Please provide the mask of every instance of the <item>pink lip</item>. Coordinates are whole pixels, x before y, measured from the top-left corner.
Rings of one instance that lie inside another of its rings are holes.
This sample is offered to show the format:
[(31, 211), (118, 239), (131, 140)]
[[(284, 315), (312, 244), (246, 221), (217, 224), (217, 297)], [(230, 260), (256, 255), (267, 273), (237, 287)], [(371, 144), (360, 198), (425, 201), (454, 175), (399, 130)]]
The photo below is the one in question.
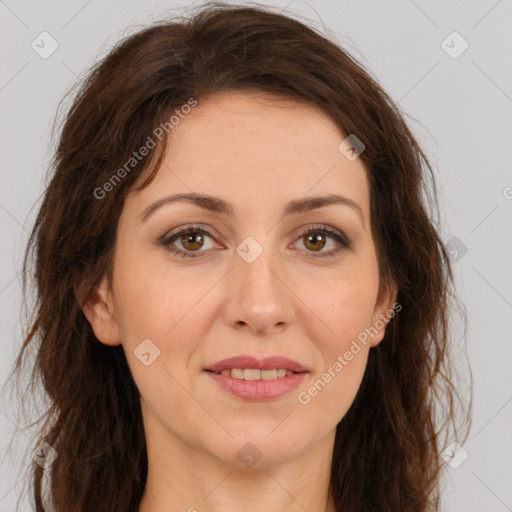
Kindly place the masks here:
[[(271, 400), (279, 397), (298, 387), (309, 371), (297, 362), (280, 356), (271, 357), (260, 360), (250, 356), (239, 356), (223, 360), (205, 369), (206, 374), (212, 378), (223, 390), (245, 400), (258, 401)], [(220, 372), (224, 369), (238, 368), (242, 369), (249, 368), (262, 370), (282, 368), (296, 372), (287, 376), (270, 380), (257, 380), (249, 381), (241, 379), (237, 379), (214, 372)]]
[(236, 368), (244, 369), (248, 368), (261, 370), (282, 368), (299, 373), (309, 371), (297, 362), (284, 357), (276, 356), (259, 360), (251, 356), (246, 356), (242, 355), (222, 360), (205, 369), (217, 373), (223, 371), (221, 370)]
[(224, 390), (236, 396), (245, 400), (259, 401), (275, 399), (299, 386), (304, 377), (306, 376), (307, 372), (295, 373), (284, 377), (271, 380), (257, 380), (249, 381), (241, 379), (237, 379), (208, 371), (205, 373), (216, 381), (219, 386)]

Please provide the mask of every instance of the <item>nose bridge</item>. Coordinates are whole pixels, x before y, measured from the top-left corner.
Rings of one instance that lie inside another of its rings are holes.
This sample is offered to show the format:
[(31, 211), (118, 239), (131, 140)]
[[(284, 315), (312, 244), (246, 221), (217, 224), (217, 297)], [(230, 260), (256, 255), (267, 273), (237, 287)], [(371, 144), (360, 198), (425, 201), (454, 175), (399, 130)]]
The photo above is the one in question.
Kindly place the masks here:
[(251, 254), (251, 259), (246, 259), (238, 254), (238, 260), (235, 265), (237, 273), (237, 277), (251, 287), (244, 292), (272, 293), (276, 292), (275, 287), (277, 278), (277, 274), (275, 268), (278, 266), (275, 253), (269, 246), (258, 254), (252, 254), (255, 248), (250, 248), (248, 254)]
[[(291, 307), (289, 294), (283, 283), (282, 269), (277, 252), (268, 246), (264, 247), (252, 237), (248, 237), (237, 246), (233, 270), (230, 274), (229, 301), (229, 321), (233, 324), (247, 324), (257, 331), (261, 331), (278, 325), (282, 326), (291, 320)], [(266, 237), (267, 243), (270, 237)]]

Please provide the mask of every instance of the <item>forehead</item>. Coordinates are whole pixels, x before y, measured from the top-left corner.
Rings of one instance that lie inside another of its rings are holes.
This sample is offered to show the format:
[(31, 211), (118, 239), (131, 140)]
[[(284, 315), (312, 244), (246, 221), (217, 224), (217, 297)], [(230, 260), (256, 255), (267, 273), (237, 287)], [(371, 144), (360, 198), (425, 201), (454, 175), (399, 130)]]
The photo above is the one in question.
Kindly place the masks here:
[(143, 203), (168, 193), (208, 193), (226, 198), (237, 207), (263, 208), (270, 209), (307, 195), (342, 194), (359, 203), (366, 217), (369, 209), (368, 185), (365, 166), (360, 159), (350, 161), (337, 148), (346, 136), (320, 108), (310, 103), (263, 92), (223, 92), (211, 96), (199, 102), (189, 113), (181, 115), (178, 123), (171, 130), (167, 155), (154, 180), (139, 196), (139, 200)]
[(318, 158), (317, 152), (336, 152), (342, 135), (332, 120), (314, 104), (278, 95), (262, 92), (224, 92), (213, 95), (202, 101), (172, 129), (170, 144), (176, 149), (185, 144), (194, 145), (198, 148), (208, 150), (210, 159), (219, 154), (224, 161), (243, 161), (257, 156), (258, 163), (271, 163), (285, 159), (295, 161), (302, 156), (310, 156), (309, 161)]

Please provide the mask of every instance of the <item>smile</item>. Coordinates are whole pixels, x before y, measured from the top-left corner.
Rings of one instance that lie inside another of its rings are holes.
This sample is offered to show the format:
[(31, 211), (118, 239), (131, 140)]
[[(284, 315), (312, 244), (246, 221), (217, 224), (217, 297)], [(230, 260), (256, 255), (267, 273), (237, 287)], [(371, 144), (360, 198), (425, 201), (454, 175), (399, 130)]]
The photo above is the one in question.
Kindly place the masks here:
[(251, 381), (256, 380), (272, 380), (285, 377), (294, 373), (290, 370), (284, 368), (260, 370), (261, 369), (251, 369), (247, 368), (243, 369), (239, 368), (234, 368), (230, 369), (225, 369), (220, 372), (213, 372), (225, 376), (229, 376), (236, 379)]

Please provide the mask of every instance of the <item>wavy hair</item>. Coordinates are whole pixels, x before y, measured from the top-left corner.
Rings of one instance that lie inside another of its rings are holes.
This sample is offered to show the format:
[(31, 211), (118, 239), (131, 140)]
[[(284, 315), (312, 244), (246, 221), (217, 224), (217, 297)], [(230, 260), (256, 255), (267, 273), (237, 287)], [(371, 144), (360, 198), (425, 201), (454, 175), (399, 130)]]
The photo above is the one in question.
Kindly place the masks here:
[[(337, 426), (329, 488), (337, 511), (422, 512), (439, 510), (443, 461), (440, 455), (450, 431), (457, 432), (460, 411), (463, 425), (470, 425), (469, 411), (455, 382), (450, 336), (451, 315), (457, 303), (449, 257), (440, 235), (434, 172), (399, 109), (365, 67), (333, 40), (300, 20), (260, 6), (206, 3), (188, 16), (172, 16), (125, 37), (90, 69), (63, 116), (41, 205), (25, 251), (23, 289), (26, 298), (29, 279), (33, 278), (35, 303), (13, 371), (18, 375), (29, 369), (32, 396), (41, 385), (49, 404), (39, 421), (36, 445), (46, 441), (59, 455), (47, 470), (34, 463), (29, 484), (37, 512), (137, 512), (147, 479), (147, 458), (139, 396), (121, 346), (108, 347), (98, 341), (80, 306), (104, 275), (111, 276), (117, 224), (127, 192), (144, 188), (152, 181), (165, 155), (168, 134), (165, 130), (155, 149), (100, 198), (98, 192), (170, 114), (194, 97), (198, 102), (220, 91), (265, 91), (308, 102), (328, 114), (343, 134), (355, 134), (366, 146), (361, 156), (370, 185), (371, 227), (376, 246), (381, 280), (396, 284), (401, 312), (389, 323), (383, 342), (371, 349), (364, 378), (350, 410)], [(141, 186), (136, 182), (147, 171)], [(461, 445), (468, 432), (457, 439)]]

